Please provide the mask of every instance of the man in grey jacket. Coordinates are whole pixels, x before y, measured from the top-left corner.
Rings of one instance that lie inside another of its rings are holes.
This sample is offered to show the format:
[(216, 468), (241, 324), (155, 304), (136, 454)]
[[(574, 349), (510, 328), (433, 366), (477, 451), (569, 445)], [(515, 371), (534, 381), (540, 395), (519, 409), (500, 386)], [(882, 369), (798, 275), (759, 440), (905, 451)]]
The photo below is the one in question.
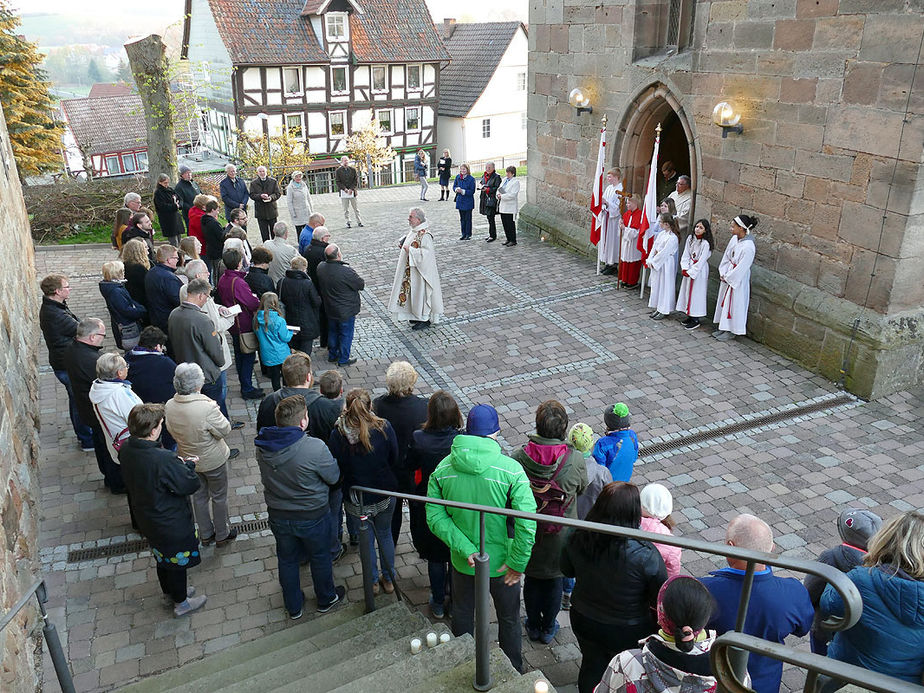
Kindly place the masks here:
[(329, 503), (330, 487), (340, 480), (339, 467), (324, 443), (305, 434), (309, 418), (304, 398), (298, 394), (281, 400), (275, 410), (276, 425), (262, 428), (254, 442), (268, 511), (270, 528), (276, 541), (279, 576), (285, 606), (292, 620), (300, 618), (303, 612), (304, 596), (300, 586), (299, 566), (304, 557), (308, 558), (319, 613), (327, 613), (345, 598), (345, 587), (334, 585), (330, 545), (330, 519)]

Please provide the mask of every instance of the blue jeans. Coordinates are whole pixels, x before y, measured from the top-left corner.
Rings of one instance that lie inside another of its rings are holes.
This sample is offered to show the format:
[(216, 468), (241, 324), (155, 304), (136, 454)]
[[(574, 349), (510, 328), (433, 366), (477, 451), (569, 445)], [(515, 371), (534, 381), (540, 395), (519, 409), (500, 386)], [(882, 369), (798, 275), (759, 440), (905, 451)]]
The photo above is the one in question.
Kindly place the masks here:
[(340, 551), (342, 544), (343, 510), (342, 502), (343, 498), (342, 488), (338, 488), (329, 490), (329, 502), (331, 526), (331, 552), (332, 556), (336, 556)]
[(91, 448), (94, 446), (91, 427), (82, 422), (77, 409), (73, 391), (66, 370), (53, 370), (54, 374), (59, 381), (65, 386), (68, 398), (69, 410), (69, 416), (74, 431), (82, 448)]
[(562, 578), (543, 579), (533, 578), (526, 574), (524, 582), (523, 591), (524, 604), (527, 617), (527, 628), (547, 632), (551, 630), (560, 610), (562, 593)]
[(444, 603), (449, 583), (448, 563), (428, 561), (428, 573), (431, 592), (431, 599), (434, 604), (441, 605)]
[(336, 598), (330, 550), (329, 514), (316, 520), (300, 521), (269, 518), (269, 524), (275, 538), (279, 573), (279, 581), (282, 588), (285, 608), (292, 615), (298, 614), (303, 608), (304, 597), (301, 591), (299, 569), (301, 561), (308, 559), (316, 598), (319, 607), (329, 606)]
[(253, 384), (253, 369), (256, 355), (255, 353), (245, 354), (240, 349), (240, 337), (236, 334), (231, 334), (232, 338), (235, 361), (235, 365), (238, 375), (241, 388), (242, 394), (247, 394), (257, 389)]
[(329, 359), (336, 359), (338, 365), (345, 365), (350, 358), (351, 347), (354, 335), (355, 321), (355, 316), (343, 321), (337, 321), (329, 319), (329, 328), (328, 341)]
[(472, 237), (472, 210), (458, 210), (459, 212), (461, 227), (461, 235), (466, 238)]
[(576, 580), (575, 578), (569, 578), (565, 577), (563, 580), (563, 593), (570, 595), (573, 591)]
[(227, 371), (223, 370), (217, 380), (213, 383), (204, 384), (201, 389), (202, 394), (214, 400), (218, 405), (221, 412), (226, 418), (230, 419), (226, 405), (227, 389)]
[(391, 531), (392, 516), (395, 510), (396, 501), (392, 498), (387, 510), (367, 519), (370, 525), (369, 540), (370, 544), (372, 579), (375, 583), (379, 577), (379, 572), (376, 557), (375, 545), (378, 543), (383, 579), (394, 582), (395, 576), (394, 564), (395, 556), (395, 546)]

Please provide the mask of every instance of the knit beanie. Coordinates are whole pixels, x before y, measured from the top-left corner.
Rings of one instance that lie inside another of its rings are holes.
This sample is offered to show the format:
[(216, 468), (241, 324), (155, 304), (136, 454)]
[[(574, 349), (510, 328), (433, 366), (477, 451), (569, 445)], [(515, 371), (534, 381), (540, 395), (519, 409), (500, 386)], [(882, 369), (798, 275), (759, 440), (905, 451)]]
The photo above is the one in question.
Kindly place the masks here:
[(571, 429), (569, 436), (569, 441), (578, 452), (586, 453), (592, 450), (594, 443), (594, 437), (592, 429), (589, 425), (582, 423), (577, 423)]
[(869, 539), (881, 528), (882, 520), (878, 515), (868, 510), (863, 509), (849, 508), (841, 513), (837, 522), (838, 531), (843, 542), (860, 549), (866, 550)]
[(613, 431), (629, 427), (630, 425), (630, 415), (629, 410), (626, 404), (619, 402), (612, 406), (608, 407), (604, 410), (604, 421), (605, 425), (609, 431)]
[(644, 513), (651, 517), (662, 520), (670, 515), (672, 511), (672, 498), (671, 494), (667, 488), (661, 484), (655, 483), (647, 484), (641, 491), (640, 496), (641, 507)]
[(497, 433), (500, 429), (497, 411), (491, 405), (483, 404), (477, 404), (469, 412), (467, 419), (466, 433), (470, 435), (486, 437)]

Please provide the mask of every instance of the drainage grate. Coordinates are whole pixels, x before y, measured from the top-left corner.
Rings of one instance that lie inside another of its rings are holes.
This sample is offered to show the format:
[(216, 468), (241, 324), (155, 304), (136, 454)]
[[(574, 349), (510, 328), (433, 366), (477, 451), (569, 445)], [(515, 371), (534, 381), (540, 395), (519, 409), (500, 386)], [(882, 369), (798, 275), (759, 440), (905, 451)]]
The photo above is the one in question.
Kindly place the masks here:
[[(147, 549), (149, 545), (147, 539), (137, 539), (107, 545), (73, 550), (67, 554), (67, 563), (77, 563), (95, 559), (116, 557), (139, 552)], [(252, 534), (269, 528), (268, 519), (263, 519), (233, 524), (239, 534)]]
[(764, 426), (789, 420), (809, 414), (815, 413), (847, 404), (851, 404), (857, 401), (852, 395), (842, 394), (830, 398), (778, 412), (729, 424), (712, 429), (681, 436), (673, 439), (640, 447), (639, 452), (639, 458), (667, 452), (691, 445), (701, 443)]

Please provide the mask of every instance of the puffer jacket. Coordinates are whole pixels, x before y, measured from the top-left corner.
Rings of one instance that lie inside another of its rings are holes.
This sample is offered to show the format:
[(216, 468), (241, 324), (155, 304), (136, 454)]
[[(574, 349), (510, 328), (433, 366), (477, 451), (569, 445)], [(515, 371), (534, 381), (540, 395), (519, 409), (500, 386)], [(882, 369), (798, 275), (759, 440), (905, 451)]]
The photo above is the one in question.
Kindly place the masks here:
[[(853, 568), (846, 576), (857, 586), (863, 601), (863, 611), (859, 622), (848, 630), (837, 632), (828, 650), (829, 657), (914, 683), (920, 683), (924, 667), (924, 580), (915, 580), (903, 572), (882, 566)], [(843, 603), (837, 591), (830, 584), (821, 596), (820, 612), (824, 617), (843, 614)]]
[(91, 386), (89, 393), (89, 398), (97, 419), (101, 426), (109, 453), (113, 460), (118, 460), (118, 452), (115, 445), (120, 445), (129, 438), (127, 418), (131, 410), (135, 405), (144, 403), (132, 390), (130, 382), (116, 379), (112, 380), (104, 380), (96, 379)]
[[(427, 495), (434, 498), (492, 506), (500, 508), (508, 507), (523, 512), (535, 512), (536, 504), (525, 473), (518, 463), (502, 454), (499, 444), (491, 438), (457, 434), (452, 443), (450, 455), (439, 464), (431, 475)], [(452, 566), (461, 573), (472, 576), (475, 569), (468, 564), (467, 557), (479, 551), (479, 514), (473, 511), (449, 509), (440, 505), (426, 504), (427, 524), (435, 535), (450, 547)], [(504, 574), (497, 570), (505, 564), (517, 572), (525, 571), (535, 539), (536, 522), (515, 518), (513, 538), (509, 537), (507, 519), (500, 515), (486, 514), (485, 519), (485, 549), (490, 558), (490, 575), (497, 578)]]
[(254, 331), (258, 339), (261, 364), (268, 366), (280, 365), (290, 355), (291, 351), (288, 345), (292, 338), (293, 333), (288, 328), (285, 320), (275, 310), (270, 310), (268, 323), (265, 318), (267, 311), (258, 310), (255, 316)]
[(165, 404), (165, 426), (177, 443), (177, 453), (184, 457), (198, 456), (199, 460), (196, 464), (196, 471), (202, 473), (211, 471), (218, 468), (228, 460), (230, 450), (224, 439), (231, 433), (231, 424), (222, 413), (214, 400), (199, 392), (187, 395), (176, 395)]
[(302, 338), (314, 338), (320, 335), (319, 311), (321, 304), (321, 299), (314, 285), (305, 271), (289, 269), (278, 283), (276, 289), (277, 294), (285, 309), (286, 322), (290, 325), (300, 326), (301, 330), (299, 334)]
[[(564, 461), (556, 480), (570, 501), (564, 516), (577, 519), (577, 497), (588, 484), (583, 454), (562, 440), (544, 438), (531, 433), (527, 444), (513, 453), (512, 458), (521, 464), (528, 478), (540, 481), (550, 480), (561, 462)], [(540, 579), (550, 579), (561, 577), (560, 566), (560, 557), (566, 532), (562, 530), (555, 534), (546, 534), (541, 526), (537, 530), (537, 536), (530, 560), (524, 572), (530, 577)]]

